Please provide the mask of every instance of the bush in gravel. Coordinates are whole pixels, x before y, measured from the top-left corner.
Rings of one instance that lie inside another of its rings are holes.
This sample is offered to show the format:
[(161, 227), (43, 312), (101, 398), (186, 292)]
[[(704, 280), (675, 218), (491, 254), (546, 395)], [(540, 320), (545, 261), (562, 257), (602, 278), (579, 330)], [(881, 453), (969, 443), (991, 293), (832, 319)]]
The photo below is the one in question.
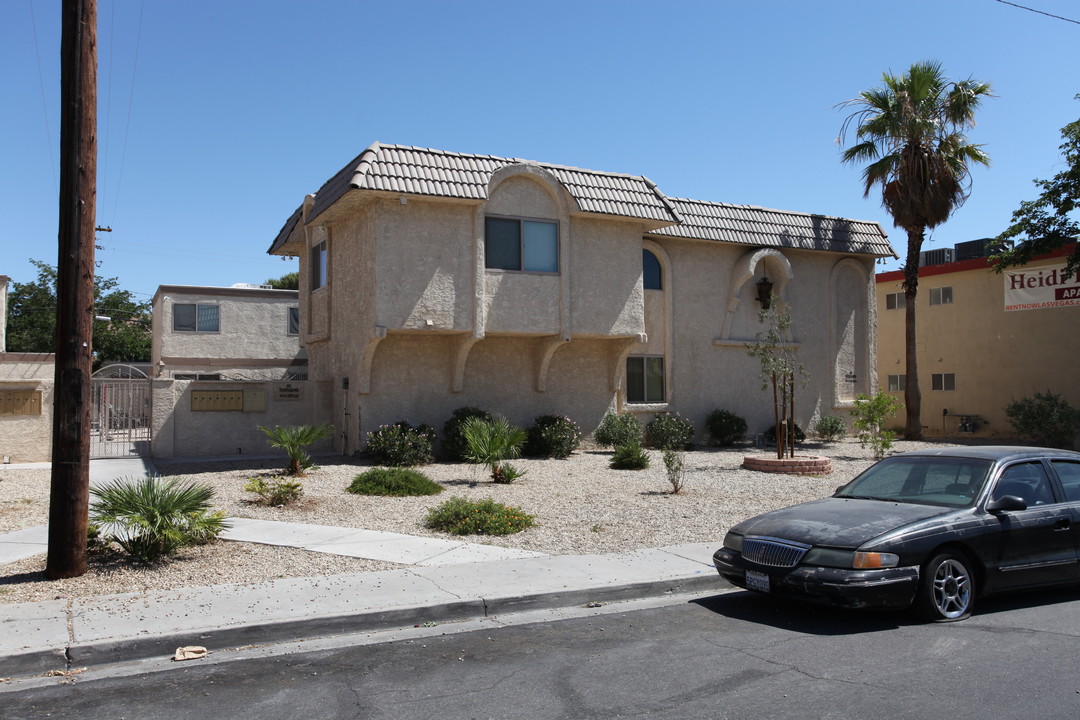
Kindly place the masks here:
[(303, 476), (306, 471), (315, 467), (314, 463), (306, 451), (307, 446), (332, 435), (334, 428), (330, 423), (318, 426), (275, 426), (271, 429), (261, 426), (257, 426), (268, 438), (268, 442), (272, 448), (285, 450), (290, 461), (284, 472), (292, 476)]
[(875, 395), (857, 394), (853, 407), (849, 412), (854, 419), (853, 426), (857, 431), (861, 446), (865, 448), (869, 444), (873, 450), (874, 458), (880, 460), (892, 446), (897, 431), (885, 429), (885, 422), (904, 406), (898, 400), (879, 389)]
[(1022, 436), (1041, 446), (1066, 449), (1073, 448), (1080, 425), (1080, 410), (1072, 408), (1061, 396), (1048, 391), (1045, 395), (1037, 392), (1034, 396), (1015, 401), (1004, 408), (1007, 417), (1014, 430)]
[[(764, 437), (767, 442), (772, 443), (776, 443), (776, 426), (774, 425), (768, 428), (764, 433)], [(794, 430), (795, 443), (798, 444), (803, 442), (807, 439), (805, 433), (800, 426), (796, 424)]]
[(599, 445), (605, 447), (616, 447), (633, 443), (640, 443), (642, 439), (643, 429), (640, 421), (636, 416), (628, 414), (621, 415), (608, 412), (603, 418), (600, 424), (594, 433), (594, 441)]
[(844, 420), (837, 416), (823, 416), (814, 425), (812, 429), (816, 436), (823, 442), (832, 442), (844, 438), (847, 433), (847, 426)]
[(609, 464), (612, 469), (642, 470), (648, 468), (650, 463), (650, 459), (648, 453), (641, 447), (640, 443), (632, 442), (623, 445), (617, 446)]
[(511, 424), (503, 416), (490, 421), (477, 417), (466, 419), (462, 426), (462, 432), (469, 447), (464, 458), (472, 463), (489, 465), (493, 483), (510, 484), (525, 473), (507, 462), (502, 461), (519, 457), (527, 435), (524, 430)]
[(715, 409), (708, 414), (706, 424), (713, 443), (720, 446), (729, 446), (742, 439), (747, 431), (748, 427), (746, 420), (740, 416), (727, 410)]
[(347, 487), (347, 491), (354, 494), (398, 497), (434, 495), (443, 492), (444, 488), (421, 472), (405, 468), (373, 468), (355, 477), (351, 484)]
[(424, 423), (413, 428), (405, 419), (390, 425), (384, 425), (367, 434), (366, 452), (380, 464), (390, 466), (413, 466), (434, 462), (434, 444), (437, 436), (434, 429)]
[(671, 489), (671, 494), (679, 494), (685, 485), (684, 462), (684, 453), (672, 450), (663, 450), (663, 459)]
[(663, 412), (659, 414), (646, 425), (645, 434), (646, 444), (659, 450), (691, 450), (694, 444), (695, 430), (691, 421), (682, 418), (678, 413)]
[(494, 417), (491, 413), (476, 407), (466, 406), (454, 410), (451, 417), (444, 425), (442, 447), (443, 454), (448, 460), (465, 461), (468, 444), (462, 432), (462, 425), (470, 418), (478, 418), (488, 421), (493, 421)]
[(426, 520), (426, 527), (456, 535), (508, 535), (517, 533), (535, 525), (535, 518), (518, 508), (505, 506), (490, 499), (471, 501), (462, 497), (454, 497), (430, 510)]
[(152, 562), (173, 554), (182, 547), (209, 542), (228, 527), (223, 512), (210, 512), (214, 490), (211, 486), (180, 480), (164, 480), (158, 476), (148, 476), (141, 478), (119, 478), (90, 489), (90, 494), (97, 499), (90, 506), (90, 517), (105, 542), (114, 542), (134, 557), (145, 562)]
[(291, 480), (278, 476), (264, 477), (259, 476), (251, 478), (245, 486), (245, 491), (257, 494), (263, 504), (277, 507), (286, 505), (300, 497), (303, 492), (303, 486), (299, 481)]
[(524, 448), (524, 454), (528, 456), (555, 458), (566, 458), (578, 448), (582, 435), (580, 427), (568, 417), (560, 415), (544, 415), (536, 418), (533, 425), (527, 429), (527, 437)]

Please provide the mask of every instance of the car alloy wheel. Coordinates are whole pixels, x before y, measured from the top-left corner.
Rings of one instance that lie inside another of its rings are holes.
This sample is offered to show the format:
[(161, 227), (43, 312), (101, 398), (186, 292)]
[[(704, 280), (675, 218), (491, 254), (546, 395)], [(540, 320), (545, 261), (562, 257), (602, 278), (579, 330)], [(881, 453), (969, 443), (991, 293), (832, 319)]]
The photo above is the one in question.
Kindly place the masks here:
[(965, 559), (953, 553), (943, 553), (933, 558), (928, 564), (923, 581), (921, 602), (923, 612), (929, 619), (939, 622), (962, 620), (970, 615), (974, 599), (974, 579)]

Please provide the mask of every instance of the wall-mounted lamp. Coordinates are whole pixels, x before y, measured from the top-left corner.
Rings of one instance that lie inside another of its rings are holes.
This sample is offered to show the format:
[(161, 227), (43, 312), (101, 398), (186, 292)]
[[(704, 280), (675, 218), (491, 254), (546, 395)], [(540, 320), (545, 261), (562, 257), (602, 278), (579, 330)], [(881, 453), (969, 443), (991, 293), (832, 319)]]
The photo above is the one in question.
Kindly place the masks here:
[(757, 295), (757, 300), (761, 305), (763, 310), (767, 310), (770, 308), (772, 291), (774, 284), (764, 274), (761, 279), (756, 283)]

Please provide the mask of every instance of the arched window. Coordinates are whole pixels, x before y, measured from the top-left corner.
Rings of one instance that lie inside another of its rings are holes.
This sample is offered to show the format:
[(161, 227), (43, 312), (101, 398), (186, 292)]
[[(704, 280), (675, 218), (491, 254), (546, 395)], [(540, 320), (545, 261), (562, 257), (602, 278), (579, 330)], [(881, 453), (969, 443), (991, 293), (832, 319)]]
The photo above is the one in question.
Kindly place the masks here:
[(643, 249), (643, 277), (644, 289), (662, 290), (661, 269), (660, 264), (656, 256), (649, 250)]

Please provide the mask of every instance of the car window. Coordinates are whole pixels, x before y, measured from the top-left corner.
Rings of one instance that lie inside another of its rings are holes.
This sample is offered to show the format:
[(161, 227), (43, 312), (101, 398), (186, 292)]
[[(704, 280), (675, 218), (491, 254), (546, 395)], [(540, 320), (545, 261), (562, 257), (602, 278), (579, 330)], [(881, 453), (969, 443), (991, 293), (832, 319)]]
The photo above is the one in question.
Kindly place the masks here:
[(989, 461), (963, 458), (917, 457), (895, 457), (883, 460), (870, 468), (838, 492), (837, 497), (865, 498), (903, 502), (961, 507), (972, 504), (983, 486), (990, 466)]
[(1025, 462), (1010, 465), (1003, 471), (996, 484), (992, 499), (997, 500), (1007, 495), (1019, 497), (1025, 501), (1029, 506), (1042, 505), (1054, 502), (1053, 492), (1045, 469), (1040, 462)]
[(1068, 501), (1080, 501), (1080, 462), (1075, 462), (1060, 460), (1054, 460), (1052, 463), (1061, 481), (1062, 487), (1064, 488), (1065, 496)]

